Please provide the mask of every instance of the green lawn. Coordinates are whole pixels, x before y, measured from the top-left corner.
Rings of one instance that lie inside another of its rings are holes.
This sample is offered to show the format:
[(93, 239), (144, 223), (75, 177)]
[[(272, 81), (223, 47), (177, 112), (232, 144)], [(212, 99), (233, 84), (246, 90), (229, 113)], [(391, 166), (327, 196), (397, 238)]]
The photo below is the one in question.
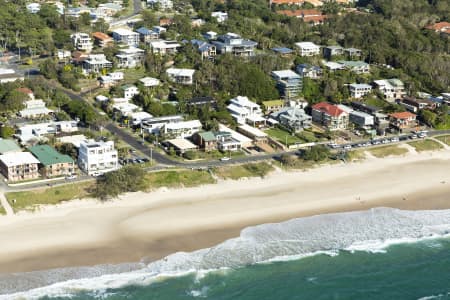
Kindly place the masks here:
[(385, 146), (374, 148), (367, 151), (377, 158), (381, 158), (393, 155), (395, 156), (407, 154), (408, 150), (404, 148), (402, 148), (396, 145), (392, 145), (388, 146)]
[(134, 68), (131, 68), (123, 70), (124, 74), (124, 82), (127, 83), (134, 83), (145, 76), (145, 69), (143, 68), (137, 68), (139, 69)]
[(206, 184), (212, 184), (216, 182), (209, 172), (205, 171), (195, 170), (174, 170), (172, 171), (168, 171), (156, 172), (147, 174), (148, 185), (150, 189), (154, 188), (165, 187), (172, 188), (187, 187), (191, 187)]
[(214, 173), (220, 178), (225, 179), (231, 179), (236, 180), (245, 177), (264, 177), (270, 172), (274, 170), (273, 166), (265, 162), (255, 163), (233, 166), (219, 167), (214, 169)]
[(291, 135), (291, 133), (282, 129), (278, 128), (271, 128), (264, 131), (270, 136), (270, 137), (284, 145), (285, 145), (287, 140), (287, 142), (288, 146), (296, 143), (300, 143), (304, 141), (294, 135)]
[(440, 150), (444, 147), (442, 145), (435, 141), (428, 139), (423, 139), (425, 140), (420, 140), (412, 142), (409, 142), (408, 144), (414, 147), (417, 152), (430, 151)]
[(450, 146), (450, 135), (442, 135), (444, 136), (438, 136), (434, 138)]
[(53, 187), (37, 190), (18, 192), (11, 192), (4, 194), (14, 211), (25, 210), (34, 210), (37, 205), (48, 204), (57, 204), (61, 202), (85, 197), (89, 196), (89, 189), (93, 186), (94, 182), (84, 182), (80, 183), (74, 183)]

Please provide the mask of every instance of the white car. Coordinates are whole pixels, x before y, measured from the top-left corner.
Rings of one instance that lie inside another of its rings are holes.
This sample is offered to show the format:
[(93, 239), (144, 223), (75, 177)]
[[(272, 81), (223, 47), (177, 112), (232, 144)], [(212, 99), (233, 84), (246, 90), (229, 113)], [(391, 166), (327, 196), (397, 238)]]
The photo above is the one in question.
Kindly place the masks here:
[(227, 157), (224, 157), (220, 158), (220, 161), (228, 161), (232, 158)]
[(91, 174), (93, 177), (97, 177), (102, 175), (102, 173), (98, 172), (94, 172)]
[(64, 178), (67, 180), (72, 180), (77, 178), (77, 175), (75, 174), (72, 174), (68, 175)]

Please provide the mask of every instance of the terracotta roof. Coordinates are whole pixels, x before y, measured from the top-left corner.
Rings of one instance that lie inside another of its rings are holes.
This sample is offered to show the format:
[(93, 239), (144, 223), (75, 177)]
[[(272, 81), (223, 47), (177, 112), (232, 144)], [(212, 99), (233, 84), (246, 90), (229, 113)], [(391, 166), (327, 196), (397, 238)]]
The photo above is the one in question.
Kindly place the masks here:
[(399, 112), (395, 113), (389, 114), (389, 116), (394, 118), (397, 119), (404, 119), (415, 118), (416, 116), (415, 114), (408, 112)]
[(169, 18), (161, 18), (159, 21), (159, 25), (162, 26), (167, 26), (173, 24), (173, 19)]
[(450, 30), (450, 23), (448, 22), (440, 22), (432, 25), (427, 26), (426, 28), (429, 29), (437, 31), (441, 31), (446, 32), (449, 30)]
[(313, 107), (312, 106), (313, 110), (318, 110), (323, 112), (329, 115), (335, 117), (339, 117), (342, 113), (346, 113), (338, 107), (327, 102), (321, 102), (317, 104), (316, 103)]
[(279, 4), (277, 5), (284, 4), (303, 4), (304, 2), (304, 0), (271, 0), (271, 3), (274, 4)]
[(33, 93), (33, 91), (31, 89), (23, 87), (19, 88), (17, 88), (17, 91), (30, 95), (34, 94)]
[(110, 36), (104, 33), (100, 32), (95, 32), (91, 35), (95, 38), (101, 40), (106, 40), (113, 39)]
[(306, 17), (315, 16), (319, 16), (322, 14), (319, 10), (313, 9), (302, 9), (298, 10), (281, 10), (276, 12), (279, 14), (280, 14), (288, 16), (302, 17), (302, 18)]
[(315, 24), (324, 22), (328, 17), (327, 15), (322, 15), (318, 16), (307, 16), (303, 18), (304, 21), (309, 23), (313, 23)]

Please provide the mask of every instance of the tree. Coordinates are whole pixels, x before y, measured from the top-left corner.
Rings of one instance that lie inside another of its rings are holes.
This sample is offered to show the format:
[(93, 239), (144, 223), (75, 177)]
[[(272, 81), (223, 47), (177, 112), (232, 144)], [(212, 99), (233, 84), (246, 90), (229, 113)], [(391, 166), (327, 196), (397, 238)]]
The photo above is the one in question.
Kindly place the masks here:
[(147, 184), (145, 171), (141, 167), (134, 165), (129, 165), (115, 171), (109, 172), (98, 178), (96, 184), (94, 191), (94, 195), (98, 198), (102, 200), (106, 200), (110, 198), (114, 198), (125, 192), (136, 192), (145, 189)]
[(0, 137), (5, 139), (8, 138), (12, 137), (12, 136), (15, 132), (14, 128), (5, 125), (1, 125), (3, 126), (0, 126)]
[(304, 160), (314, 161), (318, 162), (326, 160), (329, 156), (330, 152), (329, 148), (323, 145), (315, 145), (317, 146), (312, 146), (311, 148), (304, 151), (302, 156)]

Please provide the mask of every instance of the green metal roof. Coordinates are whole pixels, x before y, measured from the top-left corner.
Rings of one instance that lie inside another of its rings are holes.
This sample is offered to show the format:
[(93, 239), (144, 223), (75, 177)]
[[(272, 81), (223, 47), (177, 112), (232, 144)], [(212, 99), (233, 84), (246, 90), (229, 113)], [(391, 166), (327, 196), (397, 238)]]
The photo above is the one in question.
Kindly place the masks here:
[(21, 150), (21, 149), (13, 140), (9, 139), (0, 139), (0, 154), (2, 154), (10, 152), (20, 152)]
[(208, 142), (213, 141), (217, 140), (216, 139), (215, 135), (211, 132), (209, 131), (205, 131), (207, 132), (200, 132), (198, 133), (204, 141)]
[(58, 152), (53, 148), (48, 145), (35, 145), (37, 146), (30, 147), (29, 150), (44, 166), (47, 166), (59, 163), (72, 163), (74, 162), (72, 158), (68, 155), (64, 155)]

